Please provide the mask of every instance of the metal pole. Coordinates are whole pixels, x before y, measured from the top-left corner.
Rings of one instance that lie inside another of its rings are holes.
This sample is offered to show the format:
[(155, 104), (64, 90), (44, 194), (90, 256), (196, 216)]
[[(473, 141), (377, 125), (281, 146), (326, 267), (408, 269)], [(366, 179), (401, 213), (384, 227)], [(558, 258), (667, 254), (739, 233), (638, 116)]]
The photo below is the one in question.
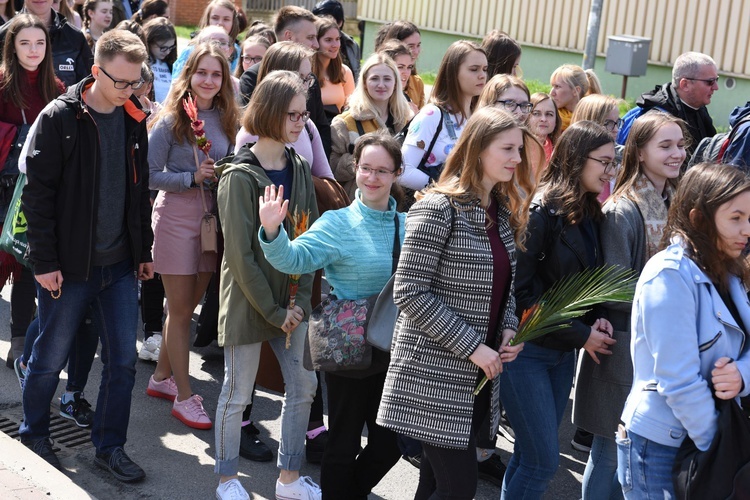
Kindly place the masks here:
[(592, 0), (588, 22), (586, 42), (582, 65), (584, 69), (594, 69), (596, 58), (596, 51), (601, 21), (601, 17), (603, 2), (603, 0)]
[(621, 92), (621, 98), (624, 100), (626, 97), (626, 93), (628, 81), (628, 75), (623, 75), (623, 78)]

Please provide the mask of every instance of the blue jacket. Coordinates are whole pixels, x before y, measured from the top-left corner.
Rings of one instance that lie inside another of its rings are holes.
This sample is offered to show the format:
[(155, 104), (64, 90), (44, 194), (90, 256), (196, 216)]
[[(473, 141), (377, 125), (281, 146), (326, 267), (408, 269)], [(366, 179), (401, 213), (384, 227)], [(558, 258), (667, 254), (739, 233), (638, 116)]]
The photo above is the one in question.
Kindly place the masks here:
[[(745, 385), (739, 396), (750, 395), (750, 357), (743, 333), (708, 276), (686, 254), (678, 240), (673, 240), (672, 244), (649, 260), (640, 276), (633, 301), (631, 354), (634, 368), (634, 381), (621, 418), (627, 429), (645, 438), (663, 445), (679, 447), (687, 434), (701, 451), (707, 449), (716, 431), (717, 414), (709, 385), (714, 364), (722, 356), (734, 358)], [(732, 276), (729, 285), (729, 292), (745, 325), (750, 327), (750, 303), (740, 280)]]
[[(729, 123), (733, 133), (733, 137), (731, 142), (728, 146), (722, 159), (722, 163), (732, 164), (742, 167), (747, 171), (750, 166), (750, 120), (740, 124), (742, 120), (750, 115), (750, 100), (745, 105), (735, 107), (729, 118)], [(735, 132), (735, 127), (739, 127)]]

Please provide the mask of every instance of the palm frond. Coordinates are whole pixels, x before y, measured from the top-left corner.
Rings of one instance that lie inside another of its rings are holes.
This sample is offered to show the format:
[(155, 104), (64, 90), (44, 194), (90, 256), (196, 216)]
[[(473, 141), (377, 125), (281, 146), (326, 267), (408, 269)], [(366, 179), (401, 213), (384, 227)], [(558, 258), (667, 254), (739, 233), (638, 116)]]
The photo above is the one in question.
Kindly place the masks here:
[[(542, 295), (537, 303), (523, 312), (517, 333), (510, 344), (514, 345), (532, 340), (570, 325), (570, 320), (583, 316), (595, 305), (607, 302), (632, 302), (638, 275), (633, 270), (615, 266), (602, 266), (572, 274), (556, 282)], [(484, 377), (473, 394), (478, 394), (487, 382), (487, 377)]]

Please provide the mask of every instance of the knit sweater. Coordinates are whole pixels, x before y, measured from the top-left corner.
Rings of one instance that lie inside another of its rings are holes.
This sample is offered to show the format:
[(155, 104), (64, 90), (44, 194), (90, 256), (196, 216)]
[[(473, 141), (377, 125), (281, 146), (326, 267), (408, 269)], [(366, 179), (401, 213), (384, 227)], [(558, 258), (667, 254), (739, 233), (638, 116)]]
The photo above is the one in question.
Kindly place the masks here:
[[(25, 89), (24, 97), (27, 108), (23, 111), (26, 117), (26, 121), (30, 126), (41, 111), (48, 104), (43, 99), (39, 90), (38, 81), (39, 70), (31, 71), (22, 69), (20, 75), (22, 79), (22, 88)], [(4, 90), (0, 94), (0, 121), (16, 125), (20, 125), (24, 124), (23, 116), (20, 109), (14, 105), (11, 101), (4, 99)], [(58, 89), (58, 93), (61, 94), (65, 91), (65, 86), (59, 79), (55, 78)]]
[[(326, 212), (303, 234), (291, 242), (282, 225), (279, 235), (272, 241), (267, 240), (264, 230), (260, 228), (259, 239), (260, 245), (269, 263), (279, 271), (290, 274), (305, 274), (323, 268), (334, 293), (340, 299), (360, 299), (379, 293), (392, 275), (392, 257), (396, 202), (391, 196), (388, 211), (374, 210), (363, 204), (358, 189), (355, 200), (346, 208)], [(399, 212), (399, 239), (403, 242), (405, 230), (405, 214)]]

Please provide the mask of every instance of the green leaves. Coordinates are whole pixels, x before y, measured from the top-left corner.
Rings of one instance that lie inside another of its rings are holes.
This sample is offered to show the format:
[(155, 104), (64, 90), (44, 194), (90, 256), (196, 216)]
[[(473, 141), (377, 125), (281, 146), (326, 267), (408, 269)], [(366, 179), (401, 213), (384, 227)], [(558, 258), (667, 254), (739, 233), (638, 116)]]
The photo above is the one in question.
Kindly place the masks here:
[[(514, 345), (535, 339), (570, 325), (570, 320), (583, 316), (595, 305), (608, 302), (632, 302), (638, 275), (631, 269), (627, 269), (616, 266), (602, 266), (569, 275), (554, 283), (542, 296), (538, 302), (524, 312), (521, 317), (518, 332), (509, 344)], [(477, 396), (488, 380), (484, 377), (473, 393)]]

